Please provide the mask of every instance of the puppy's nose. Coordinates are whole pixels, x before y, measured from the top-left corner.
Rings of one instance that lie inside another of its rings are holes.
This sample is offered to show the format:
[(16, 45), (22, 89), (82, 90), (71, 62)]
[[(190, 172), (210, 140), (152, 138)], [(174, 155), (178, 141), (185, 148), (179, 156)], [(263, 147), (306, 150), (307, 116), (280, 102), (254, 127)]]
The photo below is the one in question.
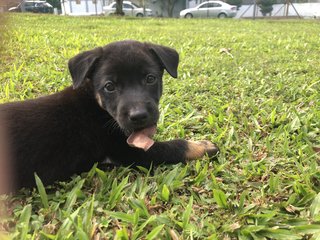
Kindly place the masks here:
[(144, 109), (134, 109), (136, 110), (131, 110), (129, 113), (129, 119), (133, 122), (141, 122), (145, 121), (148, 117), (148, 112)]

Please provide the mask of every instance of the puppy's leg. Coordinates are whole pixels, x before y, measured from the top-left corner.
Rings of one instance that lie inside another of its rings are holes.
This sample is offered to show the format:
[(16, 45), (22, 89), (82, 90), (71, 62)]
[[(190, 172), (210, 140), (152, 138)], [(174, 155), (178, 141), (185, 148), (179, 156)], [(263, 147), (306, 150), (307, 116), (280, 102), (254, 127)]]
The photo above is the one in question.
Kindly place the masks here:
[(176, 140), (171, 141), (163, 142), (155, 142), (153, 146), (146, 152), (146, 159), (151, 159), (155, 164), (168, 163), (175, 163), (188, 161), (197, 159), (202, 157), (206, 155), (209, 157), (213, 157), (217, 155), (220, 149), (214, 144), (208, 141), (198, 141)]
[(219, 148), (214, 144), (209, 141), (205, 140), (201, 140), (203, 141), (187, 141), (188, 151), (187, 149), (186, 155), (186, 159), (188, 160), (192, 160), (203, 157), (205, 155), (206, 155), (211, 158), (217, 156), (218, 152), (219, 152)]
[(184, 163), (187, 161), (194, 160), (205, 156), (212, 157), (216, 156), (219, 152), (219, 148), (214, 144), (208, 141), (190, 141), (179, 139), (174, 140), (162, 142), (156, 142), (146, 151), (140, 148), (128, 146), (127, 142), (118, 142), (120, 145), (115, 144), (112, 152), (109, 156), (113, 163), (123, 165), (139, 166), (150, 167), (151, 165), (168, 164), (176, 164), (181, 162)]

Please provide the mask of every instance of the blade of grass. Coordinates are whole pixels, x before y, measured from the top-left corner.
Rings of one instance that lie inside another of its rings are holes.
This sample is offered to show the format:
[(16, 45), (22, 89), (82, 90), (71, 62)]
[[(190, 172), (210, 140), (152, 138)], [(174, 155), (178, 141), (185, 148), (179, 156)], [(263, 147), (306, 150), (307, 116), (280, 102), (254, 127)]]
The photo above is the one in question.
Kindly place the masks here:
[(29, 224), (31, 215), (32, 207), (30, 204), (27, 204), (23, 209), (20, 216), (18, 224), (17, 224), (20, 231), (19, 238), (20, 239), (28, 239), (27, 235), (29, 230)]
[(192, 210), (193, 204), (193, 196), (191, 196), (188, 204), (186, 207), (186, 208), (182, 216), (182, 225), (183, 229), (185, 229), (189, 223)]
[(163, 228), (164, 226), (164, 224), (160, 225), (153, 229), (146, 237), (147, 240), (151, 240), (156, 238)]
[(42, 203), (45, 208), (49, 208), (48, 197), (45, 189), (43, 184), (41, 180), (36, 173), (34, 173), (36, 184), (38, 191), (40, 195), (41, 201)]
[(222, 190), (216, 189), (214, 189), (213, 192), (214, 198), (217, 204), (222, 208), (226, 209), (228, 208), (226, 195), (225, 194)]

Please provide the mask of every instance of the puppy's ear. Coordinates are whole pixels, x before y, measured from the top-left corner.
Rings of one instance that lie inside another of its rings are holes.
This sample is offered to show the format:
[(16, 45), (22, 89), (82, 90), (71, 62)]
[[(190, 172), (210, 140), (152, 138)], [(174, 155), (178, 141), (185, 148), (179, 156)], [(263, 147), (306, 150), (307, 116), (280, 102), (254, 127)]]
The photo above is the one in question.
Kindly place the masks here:
[(103, 49), (99, 47), (92, 50), (83, 52), (70, 59), (68, 62), (68, 66), (73, 82), (73, 88), (75, 89), (81, 86), (81, 85), (84, 81), (89, 75), (93, 68), (94, 64), (101, 57)]
[(159, 59), (163, 66), (166, 70), (172, 77), (177, 78), (177, 70), (179, 62), (179, 56), (176, 50), (175, 50), (171, 48), (159, 45), (149, 44), (150, 45), (150, 49)]

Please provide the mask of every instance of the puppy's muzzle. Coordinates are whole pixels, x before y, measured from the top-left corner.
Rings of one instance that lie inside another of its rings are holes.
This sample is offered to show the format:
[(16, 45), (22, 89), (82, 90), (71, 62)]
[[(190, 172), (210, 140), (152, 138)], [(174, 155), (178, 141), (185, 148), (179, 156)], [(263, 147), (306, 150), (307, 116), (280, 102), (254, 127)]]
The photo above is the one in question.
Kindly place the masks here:
[(146, 152), (154, 143), (152, 138), (156, 131), (156, 123), (159, 115), (157, 110), (147, 104), (139, 104), (129, 109), (127, 114), (128, 126), (131, 126), (132, 130), (133, 130), (128, 137), (127, 142), (130, 146), (142, 149)]
[(131, 131), (140, 130), (151, 126), (156, 124), (158, 120), (159, 114), (159, 112), (156, 104), (152, 104), (151, 102), (131, 102), (120, 106), (119, 113), (117, 120), (121, 127), (124, 129)]
[(139, 108), (137, 109), (133, 109), (129, 110), (128, 117), (131, 122), (138, 125), (146, 123), (148, 119), (149, 114), (147, 110), (148, 109), (143, 108)]

